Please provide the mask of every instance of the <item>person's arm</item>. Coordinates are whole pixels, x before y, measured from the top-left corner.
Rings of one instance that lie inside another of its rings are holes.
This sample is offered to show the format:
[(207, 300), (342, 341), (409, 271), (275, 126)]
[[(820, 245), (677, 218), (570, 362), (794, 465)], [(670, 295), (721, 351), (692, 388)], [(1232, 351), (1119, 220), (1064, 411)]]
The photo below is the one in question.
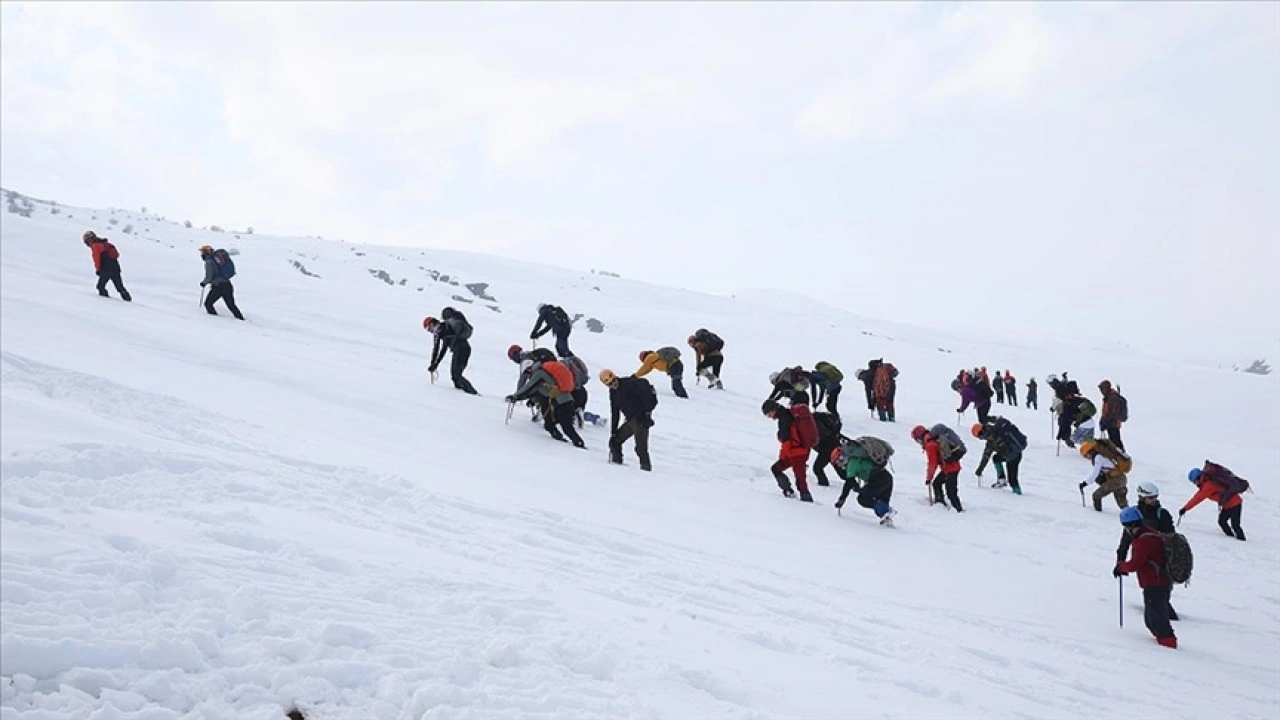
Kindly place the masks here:
[(617, 433), (620, 413), (619, 400), (621, 389), (611, 389), (609, 393), (610, 400), (611, 420), (611, 437)]
[(994, 449), (993, 441), (986, 441), (982, 457), (980, 463), (975, 472), (976, 475), (981, 476), (989, 461)]
[(1192, 509), (1206, 499), (1210, 497), (1213, 491), (1212, 483), (1207, 482), (1203, 482), (1198, 491), (1180, 510), (1179, 515), (1184, 514)]

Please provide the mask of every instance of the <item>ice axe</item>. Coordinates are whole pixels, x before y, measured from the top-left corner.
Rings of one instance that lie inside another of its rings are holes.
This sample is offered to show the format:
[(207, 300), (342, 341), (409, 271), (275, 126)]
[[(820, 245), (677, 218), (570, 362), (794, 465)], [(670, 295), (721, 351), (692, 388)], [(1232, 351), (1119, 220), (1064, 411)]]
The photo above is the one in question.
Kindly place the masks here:
[(509, 424), (510, 421), (513, 415), (515, 405), (514, 401), (507, 403), (508, 404), (506, 415), (506, 419), (505, 424)]
[(1119, 596), (1119, 624), (1122, 629), (1124, 622), (1123, 597), (1123, 576), (1117, 578), (1118, 582)]

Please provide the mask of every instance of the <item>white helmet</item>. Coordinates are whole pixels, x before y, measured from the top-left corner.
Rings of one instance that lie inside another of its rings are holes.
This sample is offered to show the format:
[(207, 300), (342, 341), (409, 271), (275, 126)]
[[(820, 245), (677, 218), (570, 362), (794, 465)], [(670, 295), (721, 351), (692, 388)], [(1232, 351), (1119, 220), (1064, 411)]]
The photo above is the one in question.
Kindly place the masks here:
[(1046, 382), (1051, 384), (1058, 381), (1058, 376), (1055, 374), (1051, 374), (1046, 377)]
[(769, 376), (769, 380), (770, 384), (776, 384), (779, 377), (779, 372), (772, 372)]
[(1138, 485), (1137, 492), (1139, 498), (1155, 498), (1159, 496), (1159, 490), (1157, 485), (1151, 482), (1143, 482)]

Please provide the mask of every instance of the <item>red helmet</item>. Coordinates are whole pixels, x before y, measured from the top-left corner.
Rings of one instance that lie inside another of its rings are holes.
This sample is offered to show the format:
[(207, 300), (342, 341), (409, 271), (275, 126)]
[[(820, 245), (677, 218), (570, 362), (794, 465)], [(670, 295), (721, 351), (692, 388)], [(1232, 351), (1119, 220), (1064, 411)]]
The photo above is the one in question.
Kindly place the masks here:
[(912, 428), (910, 435), (912, 439), (918, 443), (922, 441), (927, 432), (926, 428), (920, 424)]
[(833, 449), (830, 455), (830, 462), (838, 467), (842, 467), (846, 464), (846, 460), (844, 452), (839, 446)]
[(429, 330), (436, 325), (439, 321), (435, 318), (431, 316), (426, 316), (423, 321), (423, 328)]
[(976, 438), (980, 438), (984, 426), (980, 423), (975, 423), (971, 428), (972, 435)]
[(512, 344), (507, 351), (507, 355), (510, 360), (518, 362), (518, 357), (523, 351), (522, 347), (516, 344)]
[(644, 362), (647, 357), (652, 351), (648, 350), (640, 351), (639, 357), (639, 361)]

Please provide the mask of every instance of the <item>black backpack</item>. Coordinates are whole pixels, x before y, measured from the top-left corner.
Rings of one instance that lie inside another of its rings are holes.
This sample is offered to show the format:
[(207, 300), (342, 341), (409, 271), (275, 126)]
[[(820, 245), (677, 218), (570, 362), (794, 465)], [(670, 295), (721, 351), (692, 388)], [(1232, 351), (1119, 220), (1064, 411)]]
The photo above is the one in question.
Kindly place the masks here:
[(454, 316), (458, 322), (458, 331), (455, 337), (462, 340), (469, 340), (473, 333), (473, 327), (466, 318), (463, 313), (455, 311)]
[(553, 326), (557, 326), (563, 329), (568, 329), (571, 325), (571, 320), (565, 310), (559, 306), (551, 306), (549, 314), (550, 318), (550, 322)]
[(992, 419), (992, 429), (997, 436), (1004, 437), (1011, 446), (1019, 451), (1025, 451), (1028, 445), (1028, 441), (1025, 435), (1021, 432), (1019, 428), (1006, 418), (997, 416)]
[(644, 395), (645, 401), (645, 412), (652, 413), (656, 408), (658, 404), (658, 399), (655, 388), (647, 379), (641, 378), (634, 378), (638, 381), (642, 383), (647, 391)]
[(723, 340), (716, 334), (704, 329), (700, 329), (695, 335), (696, 339), (704, 344), (707, 352), (715, 352), (721, 350), (724, 345)]
[(839, 436), (842, 429), (842, 422), (839, 417), (827, 412), (814, 412), (813, 417), (818, 428), (820, 441), (826, 439)]

